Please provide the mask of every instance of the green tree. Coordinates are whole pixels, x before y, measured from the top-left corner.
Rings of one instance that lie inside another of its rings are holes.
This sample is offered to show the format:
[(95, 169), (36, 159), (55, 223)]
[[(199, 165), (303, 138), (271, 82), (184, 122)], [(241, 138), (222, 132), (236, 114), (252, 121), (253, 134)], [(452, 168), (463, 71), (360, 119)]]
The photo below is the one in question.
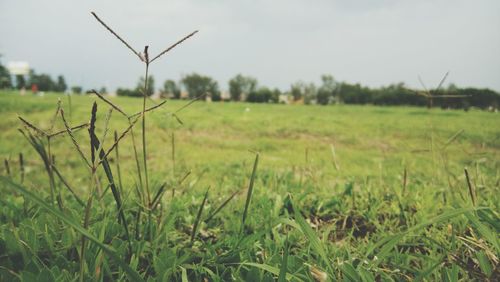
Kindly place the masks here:
[(40, 74), (38, 77), (38, 87), (40, 91), (50, 91), (55, 90), (55, 84), (50, 75), (46, 74)]
[(323, 75), (321, 76), (322, 84), (318, 90), (317, 95), (317, 103), (320, 104), (325, 105), (330, 103), (336, 99), (334, 98), (338, 98), (339, 97), (335, 97), (335, 94), (338, 84), (331, 75)]
[(301, 81), (299, 81), (291, 85), (290, 93), (293, 98), (294, 101), (298, 101), (302, 99), (304, 99), (304, 104), (309, 104), (313, 103), (316, 99), (317, 92), (314, 83), (305, 83)]
[(81, 94), (83, 89), (82, 88), (81, 86), (73, 86), (72, 88), (71, 86), (71, 91), (76, 94)]
[(256, 90), (257, 85), (257, 81), (255, 78), (238, 74), (229, 81), (229, 90), (231, 98), (231, 100), (236, 101), (241, 101), (243, 97), (248, 95)]
[(0, 63), (0, 89), (11, 88), (12, 86), (12, 82), (10, 72)]
[(317, 96), (317, 90), (315, 85), (313, 84), (315, 83), (310, 83), (308, 84), (304, 84), (303, 87), (303, 91), (302, 89), (304, 100), (304, 104), (311, 104), (315, 102), (316, 102)]
[(35, 70), (30, 70), (28, 82), (28, 86), (30, 86), (35, 84), (38, 86), (38, 90), (41, 91), (55, 91), (56, 89), (56, 85), (50, 76), (51, 75), (45, 74), (36, 74)]
[(274, 103), (278, 103), (279, 102), (279, 98), (282, 93), (278, 88), (275, 88), (272, 92), (269, 101), (270, 102)]
[(350, 84), (344, 82), (338, 85), (337, 91), (338, 99), (347, 104), (365, 104), (373, 102), (373, 90), (367, 87), (362, 87), (359, 83), (355, 84)]
[[(133, 89), (122, 88), (118, 88), (116, 92), (118, 96), (142, 97), (143, 97), (145, 83), (145, 79), (141, 76), (138, 81), (136, 87)], [(147, 95), (150, 96), (154, 93), (154, 77), (149, 75), (147, 84), (148, 88), (147, 91)]]
[(181, 92), (180, 88), (174, 80), (166, 80), (164, 83), (163, 88), (160, 95), (162, 98), (166, 98), (168, 97), (176, 99), (180, 99)]
[(116, 92), (118, 96), (122, 96), (137, 97), (141, 97), (143, 96), (142, 92), (136, 89), (130, 89), (122, 88), (118, 88)]
[(26, 88), (26, 80), (24, 76), (25, 75), (16, 75), (16, 89), (19, 89)]
[(192, 99), (205, 94), (210, 95), (213, 101), (218, 101), (221, 99), (217, 81), (214, 80), (210, 77), (197, 74), (193, 73), (182, 78), (181, 82), (184, 87), (188, 93), (190, 98)]
[(53, 90), (60, 92), (65, 92), (67, 89), (67, 85), (63, 76), (61, 75), (60, 74), (57, 78), (57, 83), (56, 81), (55, 89)]
[(292, 84), (290, 90), (290, 94), (295, 102), (303, 98), (304, 94), (303, 92), (305, 83), (299, 81)]
[[(153, 76), (151, 74), (149, 77), (148, 75), (147, 88), (147, 95), (150, 96), (154, 94), (155, 86), (155, 81)], [(143, 96), (144, 89), (145, 83), (145, 78), (141, 76), (137, 84), (136, 89), (135, 89), (138, 94), (137, 96)]]

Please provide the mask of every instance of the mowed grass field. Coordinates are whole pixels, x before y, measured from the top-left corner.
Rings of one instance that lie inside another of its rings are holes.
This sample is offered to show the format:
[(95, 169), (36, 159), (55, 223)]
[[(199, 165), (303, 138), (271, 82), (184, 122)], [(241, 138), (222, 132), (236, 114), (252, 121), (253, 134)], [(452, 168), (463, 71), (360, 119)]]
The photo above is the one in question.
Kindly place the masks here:
[[(141, 206), (139, 182), (130, 133), (119, 144), (119, 158), (113, 153), (108, 156), (109, 163), (122, 194), (125, 217), (133, 238), (126, 240), (104, 172), (100, 167), (96, 174), (102, 186), (88, 209), (78, 204), (58, 177), (55, 184), (63, 205), (51, 201), (49, 180), (43, 161), (18, 129), (23, 127), (18, 115), (49, 132), (59, 97), (69, 123), (73, 126), (88, 122), (93, 101), (98, 103), (96, 136), (103, 136), (109, 105), (94, 96), (67, 96), (55, 94), (19, 96), (16, 92), (1, 92), (0, 97), (0, 155), (9, 169), (3, 169), (0, 245), (0, 279), (48, 279), (71, 280), (80, 277), (85, 280), (134, 279), (132, 272), (145, 279), (194, 281), (241, 280), (251, 281), (281, 279), (306, 281), (316, 279), (353, 281), (390, 280), (496, 280), (499, 276), (498, 216), (500, 181), (500, 114), (474, 110), (468, 112), (406, 107), (351, 106), (346, 105), (322, 106), (196, 102), (183, 109), (188, 102), (171, 100), (146, 116), (147, 162), (151, 195), (161, 190), (159, 209)], [(91, 175), (67, 133), (52, 138), (50, 148), (55, 165), (79, 198), (86, 202), (92, 189)], [(82, 248), (82, 234), (15, 187), (22, 182), (22, 186), (79, 225), (83, 225), (85, 209), (90, 215), (86, 230), (117, 254), (118, 260), (97, 243), (89, 242)], [(112, 114), (103, 148), (112, 147), (114, 129), (119, 136), (128, 126), (127, 119), (115, 110)], [(141, 111), (143, 99), (125, 98), (108, 98), (129, 115)], [(73, 133), (84, 155), (90, 156), (90, 144), (87, 128)], [(142, 166), (141, 126), (139, 121), (133, 129)], [(58, 114), (53, 130), (64, 130), (64, 124)], [(256, 151), (259, 155), (258, 165), (252, 178)], [(23, 156), (23, 170), (18, 159), (21, 152)], [(252, 192), (248, 194), (249, 182), (254, 182)], [(468, 169), (470, 188), (463, 169)], [(160, 101), (148, 101), (149, 107)]]

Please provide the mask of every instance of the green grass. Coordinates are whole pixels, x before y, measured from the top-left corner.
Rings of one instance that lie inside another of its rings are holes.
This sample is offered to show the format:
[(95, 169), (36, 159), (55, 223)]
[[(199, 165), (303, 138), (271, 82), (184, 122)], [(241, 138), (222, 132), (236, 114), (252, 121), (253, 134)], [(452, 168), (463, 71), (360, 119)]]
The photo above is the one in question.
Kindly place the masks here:
[[(135, 279), (209, 281), (242, 280), (251, 281), (281, 279), (308, 281), (326, 275), (331, 280), (359, 281), (386, 280), (495, 280), (500, 276), (499, 250), (500, 120), (498, 114), (473, 110), (469, 112), (403, 107), (349, 106), (297, 106), (237, 103), (195, 103), (176, 113), (182, 124), (171, 115), (188, 101), (168, 101), (164, 106), (148, 113), (146, 128), (149, 186), (156, 205), (149, 206), (140, 185), (130, 132), (119, 144), (119, 174), (115, 152), (110, 153), (97, 169), (94, 178), (67, 133), (51, 138), (50, 149), (57, 171), (52, 186), (44, 161), (17, 129), (23, 128), (17, 114), (44, 130), (49, 130), (59, 97), (67, 120), (73, 126), (88, 122), (93, 101), (98, 102), (95, 136), (107, 151), (113, 143), (114, 129), (120, 135), (130, 124), (116, 109), (112, 114), (106, 139), (102, 139), (109, 106), (94, 96), (72, 96), (71, 110), (66, 96), (48, 93), (43, 97), (19, 96), (14, 92), (0, 92), (1, 131), (0, 156), (9, 164), (10, 176), (3, 169), (0, 187), (0, 280), (84, 280)], [(128, 114), (142, 111), (141, 99), (109, 98)], [(72, 133), (83, 153), (90, 161), (91, 147), (88, 129), (83, 129)], [(141, 167), (140, 126), (138, 122), (133, 128)], [(54, 126), (58, 131), (66, 129), (59, 115)], [(464, 172), (467, 166), (473, 190), (469, 189)], [(23, 155), (24, 180), (20, 169), (19, 153)], [(58, 177), (59, 172), (73, 191), (74, 195)], [(94, 145), (95, 156), (100, 161), (99, 146)], [(472, 202), (470, 193), (476, 193), (476, 207)], [(40, 140), (47, 151), (47, 140), (41, 136)]]

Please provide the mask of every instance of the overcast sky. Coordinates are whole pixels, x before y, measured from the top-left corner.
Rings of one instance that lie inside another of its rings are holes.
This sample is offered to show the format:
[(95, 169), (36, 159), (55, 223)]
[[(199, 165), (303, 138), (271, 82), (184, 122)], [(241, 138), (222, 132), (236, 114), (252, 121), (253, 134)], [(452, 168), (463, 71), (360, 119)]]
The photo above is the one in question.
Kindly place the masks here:
[(299, 80), (318, 83), (321, 74), (332, 74), (337, 80), (374, 86), (403, 82), (412, 87), (419, 87), (417, 76), (421, 75), (428, 86), (437, 84), (446, 71), (450, 71), (449, 81), (461, 86), (487, 87), (500, 91), (500, 0), (428, 0), (410, 1), (376, 0), (308, 1), (304, 0), (244, 1), (159, 0), (139, 1), (126, 0), (116, 1), (71, 1), (65, 0), (43, 1), (38, 0), (16, 1), (0, 0), (0, 50), (3, 65), (11, 61), (26, 61), (38, 72), (46, 72), (52, 75), (64, 74), (70, 85), (82, 85), (86, 88), (106, 86), (109, 90), (119, 86), (133, 87), (143, 72), (143, 64), (91, 16), (90, 11), (94, 11), (130, 43), (138, 51), (148, 44), (153, 55), (195, 29), (201, 30), (198, 34), (153, 64), (150, 68), (158, 86), (167, 78), (178, 80), (185, 74), (196, 72), (214, 77), (223, 89), (227, 89), (227, 81), (237, 73), (254, 76), (260, 84), (286, 90), (292, 82)]

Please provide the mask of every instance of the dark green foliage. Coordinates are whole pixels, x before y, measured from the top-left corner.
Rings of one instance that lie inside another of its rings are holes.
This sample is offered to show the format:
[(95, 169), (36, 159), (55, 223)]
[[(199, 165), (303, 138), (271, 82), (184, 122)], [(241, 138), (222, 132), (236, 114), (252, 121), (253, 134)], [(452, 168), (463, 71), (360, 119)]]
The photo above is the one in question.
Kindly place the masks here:
[[(229, 80), (229, 89), (231, 100), (236, 101), (241, 101), (245, 97), (256, 91), (257, 85), (257, 81), (254, 77), (246, 76), (239, 74)], [(249, 101), (248, 99), (247, 97), (247, 101)]]
[(293, 101), (298, 101), (303, 99), (305, 105), (306, 104), (311, 104), (316, 102), (317, 98), (317, 91), (316, 86), (312, 83), (305, 83), (301, 81), (299, 81), (291, 85), (290, 91), (289, 93), (292, 97)]
[(295, 102), (303, 98), (305, 94), (304, 95), (303, 87), (304, 89), (304, 84), (301, 82), (297, 82), (291, 85), (290, 94)]
[(6, 67), (3, 66), (0, 61), (0, 89), (8, 89), (12, 87), (11, 75), (10, 74)]
[(26, 80), (24, 75), (16, 75), (16, 89), (20, 89), (28, 87), (27, 86)]
[(255, 103), (277, 103), (279, 98), (280, 92), (278, 89), (272, 90), (268, 88), (264, 87), (260, 87), (258, 90), (251, 92), (247, 95), (246, 101), (248, 102)]
[[(149, 75), (147, 81), (147, 96), (150, 96), (154, 94), (155, 90), (155, 81), (153, 76), (151, 75)], [(144, 95), (142, 90), (144, 89), (145, 85), (145, 79), (144, 77), (140, 77), (136, 87), (136, 91), (139, 93), (140, 93), (141, 98)]]
[[(118, 88), (116, 92), (118, 96), (138, 97), (142, 97), (144, 96), (143, 91), (144, 85), (145, 87), (145, 82), (144, 77), (140, 77), (137, 83), (137, 85), (135, 89)], [(148, 78), (148, 96), (150, 96), (155, 93), (154, 92), (154, 77), (150, 76)]]
[(217, 81), (213, 80), (211, 77), (207, 76), (200, 75), (196, 73), (191, 74), (187, 75), (182, 78), (181, 83), (188, 93), (189, 97), (192, 99), (204, 95), (210, 96), (213, 101), (220, 101), (220, 93)]
[(181, 93), (180, 87), (177, 84), (174, 80), (166, 80), (164, 83), (163, 88), (160, 94), (161, 97), (164, 98), (180, 99)]
[[(338, 92), (339, 101), (348, 104), (364, 104), (387, 105), (400, 105), (427, 106), (428, 104), (426, 97), (417, 94), (415, 91), (408, 88), (402, 83), (395, 84), (380, 88), (370, 88), (355, 84), (342, 83), (339, 87)], [(490, 107), (497, 108), (500, 106), (500, 94), (489, 89), (465, 88), (450, 87), (447, 89), (442, 89), (438, 91), (429, 91), (433, 96), (433, 105), (437, 107), (456, 109), (467, 109), (471, 107), (476, 107), (482, 109), (486, 109)], [(445, 95), (453, 95), (458, 97), (445, 97)]]
[(355, 84), (351, 84), (343, 82), (339, 87), (338, 95), (340, 101), (347, 104), (367, 104), (372, 102), (372, 91), (370, 88), (362, 86), (359, 83)]
[(142, 93), (139, 91), (135, 89), (132, 89), (118, 88), (116, 92), (118, 96), (122, 96), (137, 97), (142, 97)]
[(335, 95), (338, 85), (338, 84), (331, 75), (322, 75), (321, 80), (322, 80), (322, 84), (319, 88), (317, 92), (317, 103), (322, 105), (326, 105), (331, 103), (336, 99)]
[(67, 89), (67, 85), (65, 80), (63, 76), (61, 75), (60, 74), (57, 78), (57, 83), (56, 81), (55, 88), (54, 87), (53, 91), (60, 92), (65, 92)]
[(76, 94), (81, 94), (83, 89), (82, 88), (81, 86), (73, 86), (72, 88), (71, 86), (71, 91)]
[(31, 70), (29, 76), (28, 82), (28, 86), (37, 85), (39, 91), (55, 91), (56, 88), (56, 84), (48, 74), (38, 74), (33, 70)]

